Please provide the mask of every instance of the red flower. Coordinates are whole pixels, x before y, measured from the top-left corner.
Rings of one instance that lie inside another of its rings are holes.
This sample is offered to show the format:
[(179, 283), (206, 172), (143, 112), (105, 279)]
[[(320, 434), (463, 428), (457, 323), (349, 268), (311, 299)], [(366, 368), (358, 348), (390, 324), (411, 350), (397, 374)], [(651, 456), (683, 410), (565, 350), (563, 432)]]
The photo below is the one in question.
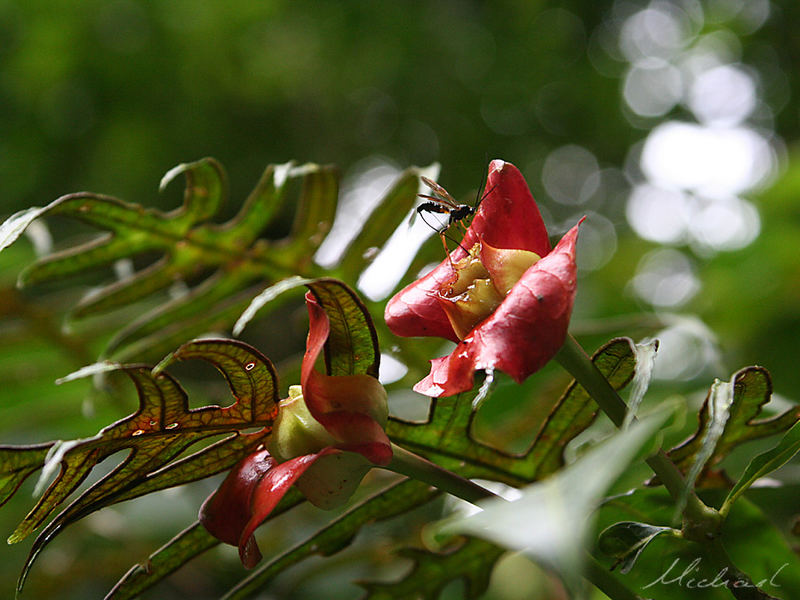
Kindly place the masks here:
[(268, 516), (292, 485), (297, 485), (310, 502), (325, 509), (338, 506), (348, 499), (372, 465), (388, 465), (392, 458), (390, 442), (384, 430), (388, 415), (386, 392), (374, 377), (367, 375), (329, 376), (313, 369), (331, 332), (328, 316), (309, 292), (305, 297), (310, 317), (309, 334), (301, 371), (301, 386), (290, 386), (288, 399), (281, 401), (278, 416), (266, 448), (245, 458), (234, 467), (217, 491), (208, 498), (200, 509), (200, 520), (209, 532), (224, 542), (238, 546), (241, 560), (248, 569), (254, 567), (262, 558), (252, 533)]
[(472, 388), (474, 370), (500, 368), (519, 383), (546, 364), (561, 347), (565, 339), (576, 290), (575, 248), (579, 225), (572, 228), (552, 250), (539, 210), (521, 173), (510, 163), (495, 159), (490, 165), (483, 199), (460, 245), (430, 273), (403, 289), (388, 302), (385, 313), (386, 324), (398, 336), (441, 336), (458, 344), (450, 355), (433, 360), (430, 374), (413, 388), (417, 391), (433, 397), (454, 395)]

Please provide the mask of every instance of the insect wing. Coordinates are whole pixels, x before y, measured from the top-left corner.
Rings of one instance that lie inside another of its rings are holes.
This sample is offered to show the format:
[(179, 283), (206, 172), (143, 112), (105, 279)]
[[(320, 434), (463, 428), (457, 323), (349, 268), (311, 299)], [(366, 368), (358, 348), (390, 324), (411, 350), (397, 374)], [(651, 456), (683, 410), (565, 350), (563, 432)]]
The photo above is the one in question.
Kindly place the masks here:
[(432, 190), (437, 197), (435, 197), (419, 194), (417, 195), (431, 200), (443, 202), (454, 208), (458, 206), (458, 204), (448, 192), (441, 186), (439, 184), (424, 176), (421, 176), (421, 180)]

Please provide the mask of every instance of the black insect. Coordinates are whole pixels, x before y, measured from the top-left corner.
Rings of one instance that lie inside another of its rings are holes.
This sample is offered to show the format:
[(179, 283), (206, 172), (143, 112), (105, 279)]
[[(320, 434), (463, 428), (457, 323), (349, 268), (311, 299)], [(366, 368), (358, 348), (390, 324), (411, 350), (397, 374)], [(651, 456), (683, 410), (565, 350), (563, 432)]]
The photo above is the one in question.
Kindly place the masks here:
[[(467, 228), (465, 222), (468, 218), (474, 216), (481, 202), (492, 190), (477, 199), (475, 205), (463, 204), (459, 203), (439, 184), (424, 176), (420, 176), (421, 180), (431, 189), (433, 195), (418, 194), (419, 197), (427, 200), (416, 207), (416, 212), (412, 214), (412, 219), (417, 214), (432, 229), (436, 231), (441, 238), (445, 251), (449, 255), (446, 239), (450, 239), (460, 246), (458, 242), (445, 234), (450, 227), (457, 224), (466, 232)], [(447, 223), (439, 223), (435, 227), (425, 218), (424, 213), (434, 213), (447, 215)]]
[[(418, 194), (419, 198), (423, 198), (427, 200), (416, 207), (416, 212), (423, 220), (427, 224), (441, 236), (454, 224), (458, 223), (463, 225), (463, 221), (475, 214), (479, 202), (474, 206), (458, 203), (441, 185), (422, 175), (421, 180), (431, 189), (434, 195)], [(447, 222), (436, 227), (429, 223), (423, 215), (427, 212), (447, 215)]]

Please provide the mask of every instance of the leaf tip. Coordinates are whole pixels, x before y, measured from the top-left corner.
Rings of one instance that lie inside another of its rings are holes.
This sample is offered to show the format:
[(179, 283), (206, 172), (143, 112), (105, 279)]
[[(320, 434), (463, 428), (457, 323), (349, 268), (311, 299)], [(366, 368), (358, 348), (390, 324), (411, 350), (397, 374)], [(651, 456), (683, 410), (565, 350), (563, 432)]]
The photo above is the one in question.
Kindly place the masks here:
[(162, 193), (166, 188), (174, 179), (185, 171), (186, 171), (189, 165), (185, 163), (182, 163), (169, 170), (164, 175), (160, 181), (159, 186), (159, 192)]
[(23, 540), (25, 536), (21, 535), (16, 531), (10, 535), (7, 539), (7, 545), (11, 545), (15, 544)]
[(124, 367), (122, 365), (116, 362), (108, 361), (101, 361), (96, 363), (83, 367), (65, 376), (55, 380), (55, 384), (59, 385), (78, 379), (86, 377), (98, 375), (110, 371), (118, 370)]
[(157, 364), (152, 368), (151, 373), (152, 377), (156, 377), (163, 371), (171, 364), (175, 361), (176, 357), (176, 351), (168, 354)]

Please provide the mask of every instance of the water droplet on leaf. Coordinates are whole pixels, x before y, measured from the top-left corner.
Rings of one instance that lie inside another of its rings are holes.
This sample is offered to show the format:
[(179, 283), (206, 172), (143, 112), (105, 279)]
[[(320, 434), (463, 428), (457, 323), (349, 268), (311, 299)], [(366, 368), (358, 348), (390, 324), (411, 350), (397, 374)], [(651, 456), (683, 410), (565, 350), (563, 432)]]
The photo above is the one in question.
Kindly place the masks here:
[(255, 367), (255, 363), (253, 362), (249, 362), (245, 365), (245, 369), (248, 371), (250, 371)]
[(165, 426), (166, 429), (173, 429), (179, 426), (179, 423), (175, 422)]
[(141, 429), (139, 429), (130, 434), (133, 436), (137, 436), (141, 435), (145, 433), (145, 430)]

